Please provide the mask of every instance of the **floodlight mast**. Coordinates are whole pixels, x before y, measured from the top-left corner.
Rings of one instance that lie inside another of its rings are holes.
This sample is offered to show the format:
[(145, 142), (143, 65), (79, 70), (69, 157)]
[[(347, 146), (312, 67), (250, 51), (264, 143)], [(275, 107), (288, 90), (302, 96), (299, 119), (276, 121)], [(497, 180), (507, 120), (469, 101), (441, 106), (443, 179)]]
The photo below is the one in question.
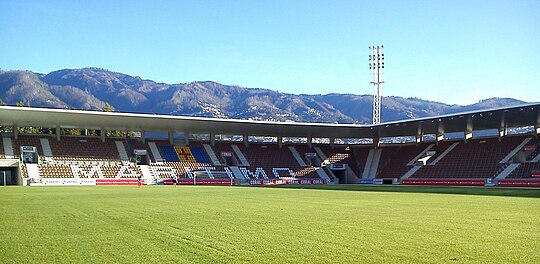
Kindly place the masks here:
[(382, 79), (382, 71), (384, 68), (384, 54), (382, 51), (383, 45), (379, 46), (370, 46), (371, 53), (369, 56), (369, 68), (373, 70), (373, 81), (370, 83), (374, 85), (373, 108), (373, 124), (379, 124), (381, 121), (381, 87), (384, 82)]

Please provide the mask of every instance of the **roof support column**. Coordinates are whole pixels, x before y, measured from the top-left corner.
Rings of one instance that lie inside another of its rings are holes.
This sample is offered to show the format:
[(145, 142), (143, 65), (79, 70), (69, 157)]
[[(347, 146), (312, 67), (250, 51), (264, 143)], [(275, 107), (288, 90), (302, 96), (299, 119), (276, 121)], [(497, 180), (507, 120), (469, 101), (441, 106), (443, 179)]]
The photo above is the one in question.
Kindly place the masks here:
[(280, 135), (277, 136), (278, 146), (280, 148), (282, 148), (283, 144), (283, 137)]
[(536, 135), (539, 135), (540, 133), (540, 110), (538, 110), (537, 123), (535, 127)]
[(184, 140), (185, 146), (189, 146), (190, 140), (190, 135), (192, 135), (188, 132), (184, 132)]
[(100, 137), (102, 142), (105, 142), (106, 131), (103, 127), (100, 131)]
[(309, 149), (313, 148), (312, 147), (312, 143), (313, 139), (312, 136), (308, 136), (307, 139), (307, 144)]
[(172, 131), (168, 131), (168, 140), (170, 145), (173, 145), (174, 141), (173, 140), (173, 136), (174, 132)]
[(18, 127), (16, 123), (14, 124), (13, 125), (13, 131), (14, 139), (17, 140), (18, 138)]
[(210, 142), (211, 146), (213, 146), (214, 148), (216, 141), (216, 137), (215, 133), (212, 132), (209, 134), (210, 138)]
[(444, 140), (444, 126), (442, 122), (443, 121), (439, 119), (439, 123), (437, 132), (436, 137), (436, 141), (437, 143)]
[(423, 135), (422, 122), (420, 122), (419, 121), (418, 126), (416, 137), (416, 143), (419, 144), (423, 142)]
[(331, 149), (334, 149), (335, 145), (335, 139), (336, 138), (333, 137), (329, 138), (330, 142), (329, 141)]
[(243, 143), (246, 148), (248, 145), (249, 137), (247, 133), (245, 133), (242, 135), (243, 141)]
[(501, 138), (507, 135), (506, 118), (506, 112), (503, 112), (501, 116), (501, 118), (499, 128), (499, 141), (501, 141)]
[(60, 141), (61, 133), (61, 129), (58, 125), (55, 130), (56, 134), (57, 141)]
[(464, 136), (465, 136), (465, 142), (467, 142), (467, 140), (471, 139), (473, 135), (472, 136), (473, 126), (473, 117), (471, 116), (470, 115), (467, 119), (467, 124)]
[(373, 145), (376, 149), (377, 148), (380, 146), (380, 139), (381, 131), (381, 127), (378, 127), (375, 132), (375, 134), (373, 138)]
[(141, 140), (144, 145), (146, 143), (145, 134), (145, 130), (142, 130), (140, 131), (141, 135)]

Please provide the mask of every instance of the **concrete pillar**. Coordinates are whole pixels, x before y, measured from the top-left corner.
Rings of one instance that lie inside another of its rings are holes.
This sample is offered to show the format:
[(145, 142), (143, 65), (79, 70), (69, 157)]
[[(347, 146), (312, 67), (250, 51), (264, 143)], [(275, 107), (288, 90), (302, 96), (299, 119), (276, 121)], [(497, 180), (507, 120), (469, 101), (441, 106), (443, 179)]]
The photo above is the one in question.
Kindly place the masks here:
[(188, 132), (184, 132), (184, 140), (185, 146), (189, 146), (190, 138), (190, 133)]
[(329, 141), (331, 149), (334, 149), (335, 145), (335, 139), (336, 138), (333, 137), (329, 138), (330, 142)]
[(436, 139), (436, 143), (437, 143), (444, 140), (444, 125), (441, 120), (442, 119), (439, 119), (438, 132), (437, 130)]
[(313, 148), (312, 147), (312, 143), (313, 139), (312, 136), (308, 136), (307, 139), (307, 144), (309, 149)]
[(416, 143), (419, 144), (423, 142), (423, 133), (422, 122), (419, 122), (416, 136)]
[(100, 131), (100, 135), (102, 143), (103, 142), (105, 142), (105, 139), (106, 131), (103, 127)]
[(472, 115), (468, 117), (467, 122), (467, 126), (465, 132), (465, 142), (473, 137), (472, 133), (473, 129), (473, 120), (474, 116)]
[(249, 139), (249, 135), (245, 133), (241, 136), (243, 136), (243, 142), (245, 147), (248, 147)]
[(210, 142), (211, 146), (215, 146), (216, 138), (216, 137), (215, 133), (210, 133)]
[(141, 140), (144, 145), (145, 142), (145, 131), (143, 130), (141, 130)]
[(283, 138), (280, 134), (279, 136), (277, 136), (278, 147), (281, 148), (282, 148), (283, 142)]
[(539, 135), (540, 133), (540, 110), (538, 110), (537, 123), (535, 127), (536, 135)]
[(174, 141), (173, 134), (174, 136), (174, 132), (172, 131), (168, 131), (168, 140), (171, 146), (172, 144), (173, 146)]
[(13, 127), (13, 131), (14, 139), (17, 140), (18, 138), (18, 128), (17, 124), (14, 124)]
[(60, 141), (61, 135), (61, 129), (58, 125), (55, 130), (56, 130), (56, 137), (58, 141)]

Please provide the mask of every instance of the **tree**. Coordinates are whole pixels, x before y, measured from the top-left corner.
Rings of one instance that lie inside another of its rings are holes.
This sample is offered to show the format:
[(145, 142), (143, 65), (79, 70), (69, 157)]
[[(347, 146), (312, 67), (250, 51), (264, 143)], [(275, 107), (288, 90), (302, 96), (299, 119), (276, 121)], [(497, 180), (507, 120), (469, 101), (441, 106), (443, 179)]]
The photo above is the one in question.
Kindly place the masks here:
[[(110, 131), (106, 131), (106, 136), (109, 137), (119, 137), (132, 136), (133, 134), (133, 132), (126, 132), (118, 130), (108, 130)], [(114, 111), (111, 105), (107, 102), (106, 102), (102, 110), (104, 111), (102, 112), (114, 112)]]
[(5, 106), (6, 105), (4, 101), (0, 98), (0, 106)]
[(111, 105), (107, 102), (106, 102), (102, 110), (104, 111), (102, 112), (114, 112), (114, 111)]
[(16, 103), (16, 106), (19, 107), (24, 107), (25, 106), (23, 101), (20, 101)]

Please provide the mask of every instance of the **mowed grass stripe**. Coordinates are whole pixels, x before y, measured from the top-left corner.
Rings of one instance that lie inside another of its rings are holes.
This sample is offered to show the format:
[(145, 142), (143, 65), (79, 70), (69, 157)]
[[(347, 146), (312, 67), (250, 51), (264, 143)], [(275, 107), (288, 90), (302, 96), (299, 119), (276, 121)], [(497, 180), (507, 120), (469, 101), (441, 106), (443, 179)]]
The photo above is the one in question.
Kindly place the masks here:
[[(0, 189), (0, 240), (5, 247), (0, 247), (0, 262), (7, 263), (39, 262), (46, 263), (89, 262), (118, 263), (164, 262), (187, 263), (357, 263), (361, 262), (384, 263), (510, 263), (534, 262), (540, 258), (540, 199), (535, 197), (533, 188), (531, 197), (496, 196), (489, 189), (484, 196), (481, 188), (469, 188), (474, 195), (422, 192), (398, 188), (387, 190), (374, 187), (353, 191), (343, 190), (346, 186), (328, 186), (326, 190), (317, 189), (196, 186), (146, 186), (142, 188), (130, 187), (12, 187)], [(439, 192), (464, 191), (439, 186)]]

